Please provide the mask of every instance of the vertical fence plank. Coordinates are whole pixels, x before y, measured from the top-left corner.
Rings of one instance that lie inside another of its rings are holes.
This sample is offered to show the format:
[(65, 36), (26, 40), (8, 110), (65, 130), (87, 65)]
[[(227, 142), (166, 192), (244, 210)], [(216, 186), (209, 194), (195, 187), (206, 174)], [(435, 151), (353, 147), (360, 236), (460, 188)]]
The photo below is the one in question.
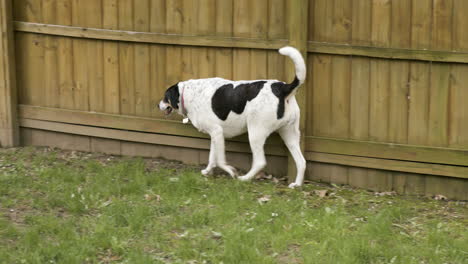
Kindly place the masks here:
[[(414, 145), (427, 145), (429, 109), (430, 66), (430, 63), (420, 62), (411, 62), (410, 70), (411, 74), (410, 80), (408, 134), (408, 143)], [(411, 48), (416, 49), (429, 49), (431, 45), (430, 41), (431, 37), (432, 11), (432, 0), (423, 0), (418, 2), (417, 7), (413, 1), (411, 32)]]
[[(73, 56), (72, 54), (73, 84), (72, 94), (73, 102), (73, 106), (75, 110), (90, 111), (90, 73), (88, 67), (90, 63), (88, 49), (91, 45), (88, 40), (82, 39), (73, 39), (72, 50)], [(82, 1), (76, 0), (72, 0), (71, 11), (71, 25), (74, 26), (86, 27), (92, 18), (88, 18), (93, 14), (88, 14), (87, 5)], [(91, 141), (90, 137), (86, 137), (74, 135), (68, 137), (68, 145), (70, 149), (90, 151)], [(37, 134), (37, 136), (47, 137), (47, 134), (36, 131), (33, 135)], [(56, 141), (62, 141), (58, 137)]]
[[(332, 56), (331, 104), (331, 125), (329, 134), (336, 138), (349, 138), (350, 97), (351, 69), (350, 57), (340, 56)], [(351, 25), (350, 27), (352, 13), (351, 6), (351, 2), (347, 0), (333, 0), (333, 16), (332, 33), (328, 40), (334, 43), (350, 43), (351, 37)], [(331, 169), (330, 174), (330, 181), (334, 183), (343, 184), (348, 184), (348, 170), (346, 167), (337, 165), (330, 165)]]
[[(389, 115), (389, 141), (406, 145), (408, 136), (408, 103), (409, 93), (410, 71), (409, 62), (405, 61), (391, 61), (390, 66)], [(392, 12), (391, 25), (391, 46), (397, 48), (409, 48), (411, 44), (411, 39), (410, 34), (411, 30), (411, 2), (404, 0), (393, 0), (391, 3)], [(403, 193), (407, 177), (406, 173), (395, 172), (391, 174), (393, 179), (392, 185), (392, 189), (399, 193)]]
[[(74, 109), (74, 105), (73, 92), (74, 88), (73, 67), (73, 40), (69, 38), (61, 37), (57, 40), (58, 50), (58, 63), (58, 77), (59, 93), (60, 95), (59, 100), (59, 104), (60, 108), (69, 109)], [(57, 22), (58, 24), (67, 26), (72, 24), (72, 4), (71, 0), (57, 0)]]
[[(119, 70), (119, 52), (118, 43), (107, 41), (102, 41), (102, 58), (103, 76), (102, 85), (103, 105), (101, 110), (107, 113), (114, 114), (120, 114)], [(105, 29), (118, 29), (118, 0), (102, 0), (102, 27)], [(100, 138), (91, 138), (91, 150), (94, 152), (101, 152), (110, 154), (121, 155), (121, 142), (117, 140), (113, 140)]]
[[(371, 59), (370, 94), (370, 108), (369, 133), (370, 139), (382, 142), (388, 141), (388, 139), (389, 95), (390, 67), (389, 61), (378, 59)], [(372, 5), (372, 22), (371, 37), (372, 45), (377, 46), (388, 46), (390, 42), (390, 34), (391, 2), (387, 0), (373, 0)], [(386, 190), (391, 189), (391, 173), (379, 170), (369, 170), (369, 188), (376, 190)]]
[[(216, 13), (215, 15), (217, 1), (211, 0), (197, 0), (198, 7), (198, 11), (195, 17), (196, 19), (196, 35), (207, 36), (214, 35), (216, 28)], [(215, 73), (216, 62), (215, 57), (215, 51), (213, 48), (201, 47), (196, 49), (199, 70), (197, 78), (206, 78), (213, 77)]]
[[(433, 63), (431, 69), (431, 84), (430, 93), (429, 130), (428, 143), (432, 146), (447, 146), (448, 142), (448, 106), (451, 64)], [(434, 0), (432, 35), (432, 48), (436, 49), (451, 50), (452, 44), (452, 36), (451, 32), (452, 26), (451, 16), (452, 10), (452, 0)]]
[(19, 129), (17, 121), (17, 103), (15, 65), (15, 56), (12, 19), (12, 0), (5, 0), (0, 2), (0, 147), (13, 147), (19, 145)]
[(313, 92), (312, 99), (312, 103), (309, 103), (309, 111), (312, 116), (311, 128), (313, 136), (328, 136), (329, 129), (331, 125), (331, 111), (330, 107), (331, 103), (331, 55), (312, 55), (313, 65), (312, 64), (313, 74), (311, 79)]
[[(448, 143), (451, 148), (468, 149), (468, 91), (467, 87), (468, 79), (468, 65), (464, 64), (453, 64), (451, 70), (449, 107), (449, 138)], [(452, 50), (468, 52), (468, 36), (466, 30), (468, 23), (466, 16), (466, 10), (468, 10), (468, 2), (461, 0), (454, 0), (453, 5), (454, 16), (452, 25), (453, 29), (452, 40)], [(468, 183), (465, 179), (454, 179), (443, 183), (450, 188), (451, 194), (459, 199), (467, 199), (468, 195), (467, 191)]]
[[(248, 4), (252, 1), (246, 0), (235, 0), (233, 10), (234, 14), (233, 21), (234, 28), (233, 29), (233, 37), (250, 37), (251, 15), (251, 11)], [(250, 79), (251, 68), (250, 61), (250, 50), (246, 49), (234, 49), (233, 54), (233, 80), (246, 80)]]
[[(429, 117), (429, 98), (430, 76), (430, 63), (422, 62), (410, 62), (410, 69), (409, 90), (408, 111), (408, 144), (415, 145), (426, 145), (428, 141)], [(415, 49), (430, 49), (431, 44), (432, 10), (432, 0), (422, 0), (417, 3), (413, 1), (411, 11), (411, 39), (410, 48)], [(404, 190), (405, 193), (424, 194), (425, 188), (425, 176), (416, 174), (409, 174), (405, 177)]]
[[(103, 44), (101, 40), (89, 41), (88, 39), (87, 44), (87, 61), (89, 98), (89, 110), (97, 112), (103, 112), (105, 108), (104, 105), (104, 88), (103, 84), (104, 79), (103, 66)], [(102, 0), (95, 0), (91, 2), (86, 2), (86, 26), (92, 28), (102, 28), (103, 17)]]
[[(59, 107), (59, 98), (60, 94), (58, 82), (57, 48), (57, 38), (48, 35), (45, 39), (44, 62), (45, 62), (44, 67), (45, 91), (46, 96), (45, 97), (44, 105), (50, 107)], [(43, 2), (42, 12), (43, 12), (44, 23), (53, 24), (57, 24), (57, 0), (47, 0)]]
[[(103, 68), (104, 74), (103, 78), (104, 90), (104, 112), (114, 114), (120, 114), (120, 103), (119, 80), (119, 51), (118, 43), (112, 42), (103, 42)], [(103, 28), (108, 29), (118, 29), (118, 0), (103, 0)]]
[[(288, 6), (287, 8), (288, 12), (287, 16), (289, 21), (289, 28), (288, 32), (289, 38), (289, 45), (297, 48), (302, 54), (306, 63), (308, 58), (307, 53), (307, 49), (309, 16), (308, 0), (295, 0), (293, 1), (288, 1)], [(296, 99), (301, 110), (300, 122), (301, 144), (301, 151), (305, 151), (305, 142), (307, 115), (307, 106), (306, 102), (307, 94), (307, 81), (297, 90)], [(291, 182), (295, 179), (296, 171), (296, 165), (293, 159), (289, 152), (288, 157), (288, 173), (289, 181)], [(294, 67), (290, 67), (287, 71), (287, 80), (293, 80), (295, 76), (295, 72)]]
[[(350, 138), (357, 140), (368, 140), (369, 134), (369, 105), (370, 83), (370, 59), (361, 57), (353, 57), (351, 63), (350, 111)], [(352, 3), (352, 13), (351, 44), (356, 45), (370, 45), (371, 33), (371, 1), (366, 1), (354, 0)], [(363, 168), (351, 167), (348, 170), (348, 180), (349, 184), (355, 186), (363, 188), (367, 187), (368, 179), (368, 170)]]
[[(285, 12), (286, 8), (286, 4), (284, 0), (270, 0), (269, 3), (268, 10), (269, 14), (268, 19), (268, 39), (279, 39), (285, 37), (286, 25), (287, 24)], [(267, 79), (275, 79), (283, 81), (288, 81), (285, 77), (285, 57), (280, 55), (279, 55), (277, 51), (267, 51)]]
[[(135, 115), (135, 97), (134, 66), (134, 45), (130, 43), (119, 43), (119, 80), (120, 108), (121, 114), (128, 115)], [(127, 30), (131, 31), (134, 30), (133, 9), (133, 0), (119, 0), (118, 5), (118, 28), (122, 30)]]
[[(196, 47), (192, 47), (182, 47), (181, 51), (182, 53), (181, 61), (182, 63), (181, 80), (186, 80), (190, 79), (199, 78), (199, 73), (201, 66), (199, 62), (198, 50), (199, 52), (200, 48)], [(186, 35), (193, 35), (196, 33), (197, 29), (199, 5), (197, 5), (197, 0), (184, 0), (182, 6), (182, 23), (181, 34)]]
[(333, 22), (333, 0), (316, 0), (312, 3), (315, 5), (313, 9), (313, 14), (309, 21), (309, 25), (311, 28), (311, 32), (312, 36), (309, 38), (314, 41), (325, 42), (329, 41), (329, 38), (332, 30)]
[(452, 46), (452, 34), (453, 4), (453, 0), (433, 0), (433, 14), (432, 35), (431, 48), (434, 50), (451, 50)]
[[(184, 60), (189, 59), (182, 53), (185, 48), (175, 45), (169, 45), (166, 49), (166, 59), (165, 63), (166, 71), (166, 88), (184, 79), (184, 70)], [(172, 0), (170, 1), (166, 1), (166, 30), (168, 34), (181, 34), (183, 31), (183, 24), (185, 19), (184, 8), (184, 1), (178, 0)], [(176, 119), (180, 120), (180, 117), (177, 115), (173, 115), (168, 119)]]
[[(180, 63), (182, 60), (182, 48), (172, 45), (167, 47), (166, 63), (167, 67), (167, 86), (171, 85), (181, 80), (182, 74), (182, 66)], [(182, 27), (183, 19), (182, 15), (183, 5), (183, 1), (179, 0), (166, 1), (166, 8), (167, 12), (166, 19), (166, 29), (168, 34), (180, 34), (182, 31)]]
[[(75, 86), (73, 91), (74, 105), (76, 110), (89, 111), (89, 86), (88, 79), (89, 81), (88, 72), (88, 59), (87, 61), (88, 53), (88, 41), (84, 39), (73, 39), (73, 63)], [(77, 0), (73, 0), (72, 5), (72, 25), (77, 26), (86, 27), (87, 22), (86, 21), (87, 12), (85, 2)]]
[[(371, 140), (384, 141), (388, 141), (388, 116), (389, 104), (388, 100), (390, 71), (390, 65), (389, 61), (380, 59), (371, 59), (371, 71), (370, 116), (369, 134)], [(390, 44), (390, 16), (391, 12), (390, 5), (390, 1), (386, 0), (374, 0), (372, 10), (372, 28), (371, 34), (372, 44), (376, 46), (382, 46)]]
[[(233, 34), (233, 0), (226, 0), (222, 1), (216, 1), (216, 13), (215, 11), (216, 21), (215, 25), (216, 27), (216, 35), (224, 37), (231, 37)], [(215, 54), (216, 76), (228, 79), (233, 79), (233, 49), (229, 48), (219, 48), (221, 49), (216, 49)]]
[[(150, 45), (151, 67), (150, 73), (151, 78), (150, 81), (151, 103), (150, 107), (152, 108), (151, 115), (153, 117), (157, 117), (161, 118), (162, 114), (157, 107), (159, 101), (163, 96), (165, 89), (167, 88), (165, 79), (166, 77), (166, 45)], [(150, 26), (150, 32), (166, 33), (166, 1), (164, 0), (151, 1)]]
[[(329, 133), (331, 136), (339, 138), (349, 138), (350, 94), (351, 70), (350, 57), (342, 56), (332, 56), (331, 99), (331, 125)], [(333, 34), (329, 39), (334, 43), (349, 43), (351, 39), (350, 23), (351, 19), (351, 2), (346, 0), (334, 0), (333, 19), (337, 23), (333, 23), (332, 30)]]
[[(151, 116), (150, 101), (150, 53), (149, 44), (134, 44), (134, 62), (135, 100), (135, 114), (139, 116)], [(150, 8), (148, 0), (140, 0), (134, 2), (134, 29), (138, 32), (148, 32), (150, 27)]]
[(448, 143), (448, 109), (449, 97), (450, 75), (450, 65), (446, 65), (438, 63), (433, 63), (431, 69), (430, 95), (429, 106), (429, 129), (428, 142), (430, 146), (445, 147)]
[[(408, 109), (409, 83), (410, 72), (409, 71), (409, 63), (406, 61), (397, 61), (399, 60), (390, 62), (390, 78), (389, 101), (389, 124), (388, 141), (403, 144), (407, 143)], [(411, 6), (411, 2), (404, 0), (394, 0), (390, 3), (392, 4), (391, 35), (391, 46), (397, 48), (409, 48), (410, 44)]]
[[(23, 60), (21, 71), (26, 78), (21, 78), (20, 82), (22, 93), (22, 97), (26, 99), (24, 103), (35, 105), (43, 105), (44, 97), (44, 84), (45, 86), (44, 77), (44, 56), (45, 36), (36, 34), (25, 34), (21, 41), (25, 41), (24, 46), (20, 47), (25, 52), (20, 56)], [(39, 23), (43, 21), (42, 16), (42, 6), (40, 1), (35, 1), (29, 0), (25, 2), (27, 7), (24, 13), (23, 18), (27, 21)], [(17, 53), (23, 53), (23, 51), (18, 50)], [(41, 67), (37, 67), (37, 65), (41, 65)]]
[[(468, 81), (468, 65), (458, 64), (454, 64), (452, 67), (450, 94), (450, 109), (449, 146), (455, 148), (468, 149), (468, 91), (467, 87)], [(453, 23), (453, 49), (459, 51), (468, 52), (468, 36), (466, 33), (466, 29), (468, 26), (468, 22), (465, 11), (468, 10), (468, 2), (466, 1), (455, 0), (454, 3), (453, 10), (455, 11)]]
[[(262, 39), (266, 39), (268, 35), (267, 24), (268, 26), (268, 16), (265, 16), (265, 12), (268, 12), (268, 0), (258, 0), (256, 1), (250, 1), (251, 16), (251, 20), (250, 37)], [(251, 66), (251, 79), (265, 79), (267, 76), (267, 52), (264, 50), (251, 50), (250, 62)]]

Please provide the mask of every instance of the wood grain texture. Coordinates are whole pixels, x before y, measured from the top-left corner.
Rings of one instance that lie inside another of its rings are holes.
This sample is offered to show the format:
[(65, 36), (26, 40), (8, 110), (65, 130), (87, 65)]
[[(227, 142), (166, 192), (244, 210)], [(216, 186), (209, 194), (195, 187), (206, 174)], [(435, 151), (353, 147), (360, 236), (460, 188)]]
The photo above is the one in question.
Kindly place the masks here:
[[(45, 79), (44, 87), (45, 85), (45, 94), (47, 95), (44, 99), (44, 106), (53, 107), (58, 107), (59, 105), (60, 91), (58, 81), (58, 66), (57, 62), (58, 58), (58, 52), (57, 39), (50, 36), (46, 36), (44, 43), (44, 74), (43, 78)], [(42, 6), (43, 19), (45, 23), (52, 24), (57, 24), (57, 5), (56, 1), (49, 0), (47, 1), (43, 1)]]
[[(134, 71), (135, 67), (134, 62), (134, 45), (123, 42), (118, 45), (119, 53), (119, 78), (120, 112), (127, 115), (135, 115), (135, 80)], [(133, 0), (119, 0), (118, 5), (118, 28), (122, 30), (134, 30), (134, 25)]]
[[(103, 94), (104, 98), (103, 105), (103, 111), (107, 113), (118, 114), (120, 113), (120, 89), (119, 76), (119, 47), (118, 43), (104, 41), (103, 44)], [(113, 30), (118, 29), (118, 0), (103, 0), (103, 28), (111, 29)]]
[[(389, 115), (390, 111), (389, 106), (390, 70), (390, 62), (385, 60), (376, 59), (371, 61), (370, 90), (370, 103), (369, 134), (370, 140), (375, 141), (384, 142), (389, 140)], [(377, 46), (386, 47), (390, 46), (391, 28), (391, 1), (385, 0), (372, 0), (372, 15), (371, 42), (373, 46)], [(387, 190), (391, 189), (391, 176), (388, 172), (379, 170), (370, 170), (368, 173), (368, 183), (370, 188), (378, 190)]]
[[(135, 114), (138, 116), (143, 116), (147, 117), (151, 116), (150, 95), (150, 48), (148, 44), (138, 44), (134, 46), (134, 82)], [(143, 32), (150, 30), (150, 4), (149, 0), (140, 0), (134, 2), (134, 30)]]
[[(57, 58), (58, 56), (58, 80), (60, 97), (59, 98), (59, 104), (60, 108), (69, 109), (74, 109), (75, 105), (73, 95), (75, 89), (73, 55), (73, 40), (65, 37), (61, 37), (57, 39), (58, 51)], [(57, 3), (57, 23), (68, 26), (72, 24), (72, 4), (71, 0), (59, 0)]]
[(11, 1), (8, 0), (0, 2), (0, 147), (11, 147), (18, 146), (20, 142), (19, 136), (19, 127), (17, 121), (17, 94), (15, 56), (14, 39), (12, 22), (13, 14)]

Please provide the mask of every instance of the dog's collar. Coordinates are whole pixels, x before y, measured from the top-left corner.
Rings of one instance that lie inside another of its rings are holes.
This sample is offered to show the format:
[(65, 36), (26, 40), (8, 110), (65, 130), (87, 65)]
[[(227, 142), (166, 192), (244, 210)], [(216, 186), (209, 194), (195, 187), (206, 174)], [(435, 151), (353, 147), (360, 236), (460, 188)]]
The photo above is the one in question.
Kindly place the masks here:
[(185, 87), (182, 88), (181, 99), (181, 108), (182, 114), (183, 116), (187, 116), (187, 111), (185, 107), (184, 98), (184, 93)]

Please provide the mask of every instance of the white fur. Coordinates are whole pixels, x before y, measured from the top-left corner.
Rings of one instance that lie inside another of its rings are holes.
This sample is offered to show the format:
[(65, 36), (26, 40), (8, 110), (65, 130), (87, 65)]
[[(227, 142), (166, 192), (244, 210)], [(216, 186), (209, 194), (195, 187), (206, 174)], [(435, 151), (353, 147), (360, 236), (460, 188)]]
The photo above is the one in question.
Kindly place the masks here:
[(280, 54), (290, 57), (293, 62), (295, 66), (296, 76), (299, 80), (301, 86), (304, 82), (306, 77), (306, 66), (303, 58), (300, 52), (296, 49), (292, 47), (287, 46), (282, 48), (279, 51)]
[[(240, 114), (231, 111), (225, 121), (219, 119), (212, 110), (211, 101), (214, 94), (219, 87), (226, 84), (231, 84), (235, 87), (240, 84), (253, 82), (255, 81), (233, 81), (220, 78), (210, 78), (206, 79), (197, 79), (179, 82), (178, 86), (180, 95), (184, 91), (184, 102), (187, 115), (191, 122), (198, 130), (211, 136), (211, 143), (208, 167), (201, 171), (204, 175), (208, 174), (217, 166), (229, 173), (233, 177), (237, 177), (235, 169), (226, 163), (225, 154), (225, 139), (237, 136), (249, 131), (249, 140), (253, 155), (253, 162), (251, 170), (245, 175), (238, 177), (241, 181), (251, 180), (266, 164), (264, 145), (267, 138), (271, 133), (278, 131), (295, 160), (297, 170), (296, 181), (289, 186), (293, 188), (302, 185), (306, 164), (305, 160), (300, 149), (300, 133), (299, 129), (300, 111), (294, 93), (286, 100), (284, 116), (278, 120), (277, 113), (279, 99), (272, 93), (271, 85), (278, 80), (267, 80), (257, 96), (246, 104), (244, 111)], [(306, 70), (303, 58), (297, 50), (291, 47), (286, 47), (279, 50), (281, 54), (289, 56), (294, 62), (296, 69), (296, 74), (301, 84), (304, 82)], [(161, 101), (160, 106), (161, 110), (165, 109), (166, 105)], [(181, 106), (177, 113), (182, 114)]]

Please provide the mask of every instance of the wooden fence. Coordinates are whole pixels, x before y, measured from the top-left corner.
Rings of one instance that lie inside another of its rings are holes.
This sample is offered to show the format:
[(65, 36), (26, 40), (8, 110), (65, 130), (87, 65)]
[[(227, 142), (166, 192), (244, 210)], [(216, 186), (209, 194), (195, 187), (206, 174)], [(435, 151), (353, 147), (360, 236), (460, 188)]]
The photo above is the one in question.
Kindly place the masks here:
[[(297, 46), (306, 57), (308, 68), (307, 82), (298, 95), (302, 111), (303, 146), (308, 163), (307, 176), (313, 180), (348, 184), (375, 190), (395, 190), (401, 193), (426, 194), (441, 194), (460, 199), (468, 199), (468, 36), (468, 1), (462, 0), (138, 0), (1, 0), (0, 79), (0, 97), (6, 102), (0, 106), (0, 144), (4, 146), (22, 145), (43, 145), (120, 154), (162, 156), (194, 163), (206, 163), (209, 140), (190, 126), (182, 124), (176, 115), (167, 120), (155, 107), (167, 87), (180, 80), (217, 76), (232, 79), (257, 79), (272, 78), (286, 81), (293, 78), (292, 64), (276, 52), (283, 45)], [(266, 149), (270, 162), (268, 170), (278, 174), (287, 174), (287, 151), (275, 134), (267, 143)], [(244, 136), (227, 142), (228, 160), (243, 168), (250, 167), (249, 147)]]

